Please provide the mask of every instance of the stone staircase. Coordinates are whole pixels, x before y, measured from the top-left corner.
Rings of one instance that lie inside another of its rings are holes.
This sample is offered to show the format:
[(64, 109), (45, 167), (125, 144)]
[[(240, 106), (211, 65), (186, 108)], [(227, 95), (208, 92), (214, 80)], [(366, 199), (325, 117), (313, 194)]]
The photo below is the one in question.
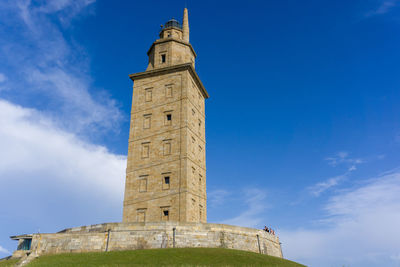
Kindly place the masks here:
[(29, 254), (25, 254), (15, 266), (16, 267), (24, 266), (31, 262), (33, 260), (39, 256), (34, 252), (33, 252)]

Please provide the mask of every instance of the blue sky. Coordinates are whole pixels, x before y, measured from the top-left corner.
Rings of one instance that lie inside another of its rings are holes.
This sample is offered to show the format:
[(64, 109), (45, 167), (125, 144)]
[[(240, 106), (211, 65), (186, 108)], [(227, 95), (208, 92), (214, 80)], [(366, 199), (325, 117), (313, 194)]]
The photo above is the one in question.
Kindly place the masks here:
[[(210, 95), (206, 105), (208, 221), (262, 228), (264, 224), (273, 227), (281, 238), (284, 257), (312, 266), (400, 266), (400, 99), (400, 0), (341, 1), (288, 1), (187, 1), (192, 44), (198, 55), (196, 69)], [(128, 74), (145, 70), (147, 63), (147, 50), (157, 37), (159, 26), (172, 17), (180, 20), (186, 1), (124, 1), (64, 0), (52, 1), (4, 0), (0, 5), (0, 258), (15, 250), (16, 243), (8, 239), (10, 235), (37, 232), (53, 232), (69, 227), (121, 220), (132, 88)]]

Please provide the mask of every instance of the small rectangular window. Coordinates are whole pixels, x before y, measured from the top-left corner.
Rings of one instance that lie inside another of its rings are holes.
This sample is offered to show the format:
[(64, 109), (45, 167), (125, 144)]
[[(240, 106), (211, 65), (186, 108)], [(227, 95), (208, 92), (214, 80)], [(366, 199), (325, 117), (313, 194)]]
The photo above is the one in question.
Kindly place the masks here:
[(149, 129), (151, 126), (151, 115), (144, 115), (143, 126), (144, 129)]
[(165, 94), (166, 98), (168, 98), (172, 97), (172, 85), (167, 85), (165, 88)]
[(139, 180), (139, 192), (146, 192), (147, 190), (147, 176), (143, 176), (145, 177), (140, 177)]
[(201, 136), (202, 128), (202, 122), (200, 119), (198, 122), (198, 131)]
[(170, 175), (172, 174), (168, 173), (164, 173), (162, 176), (162, 189), (165, 190), (169, 190), (170, 188), (170, 181), (171, 183), (170, 178), (171, 176)]
[(145, 89), (145, 101), (148, 102), (152, 101), (152, 88), (147, 88), (149, 89)]
[(172, 116), (171, 112), (166, 112), (165, 115), (165, 119), (164, 124), (167, 126), (172, 125)]
[(137, 212), (137, 222), (145, 222), (146, 214), (146, 209), (138, 209)]
[(168, 141), (164, 141), (163, 150), (163, 154), (166, 155), (170, 155), (171, 153), (171, 142), (170, 140)]
[(162, 54), (161, 57), (161, 63), (165, 63), (166, 61), (166, 54)]
[(169, 221), (169, 207), (161, 207), (161, 217), (162, 221)]
[(150, 143), (142, 143), (142, 158), (148, 158), (149, 156)]

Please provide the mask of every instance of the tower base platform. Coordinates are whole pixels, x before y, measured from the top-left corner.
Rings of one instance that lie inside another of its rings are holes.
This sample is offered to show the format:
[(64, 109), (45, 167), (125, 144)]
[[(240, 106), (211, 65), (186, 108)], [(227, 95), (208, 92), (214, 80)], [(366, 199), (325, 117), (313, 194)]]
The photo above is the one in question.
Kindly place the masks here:
[(36, 256), (47, 254), (93, 252), (101, 252), (119, 250), (128, 250), (162, 248), (204, 247), (213, 248), (217, 247), (249, 251), (278, 257), (282, 258), (282, 253), (279, 238), (262, 230), (221, 224), (201, 223), (163, 222), (145, 223), (107, 223), (66, 229), (56, 233), (36, 234), (13, 236), (10, 238), (19, 241), (18, 248), (13, 254), (13, 258), (17, 258), (32, 254)]

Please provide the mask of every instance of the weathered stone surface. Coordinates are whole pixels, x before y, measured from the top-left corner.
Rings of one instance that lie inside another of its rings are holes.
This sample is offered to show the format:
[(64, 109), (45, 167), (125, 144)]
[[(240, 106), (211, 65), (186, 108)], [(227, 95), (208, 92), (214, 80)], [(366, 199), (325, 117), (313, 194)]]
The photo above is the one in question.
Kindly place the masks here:
[[(272, 235), (262, 230), (234, 226), (221, 224), (213, 224), (173, 222), (159, 222), (155, 223), (111, 223), (66, 229), (58, 233), (50, 234), (33, 234), (31, 251), (38, 255), (71, 252), (87, 252), (121, 250), (150, 249), (150, 248), (217, 247), (250, 251), (280, 257), (282, 256), (278, 237)], [(175, 243), (174, 240), (174, 230), (175, 232)]]

